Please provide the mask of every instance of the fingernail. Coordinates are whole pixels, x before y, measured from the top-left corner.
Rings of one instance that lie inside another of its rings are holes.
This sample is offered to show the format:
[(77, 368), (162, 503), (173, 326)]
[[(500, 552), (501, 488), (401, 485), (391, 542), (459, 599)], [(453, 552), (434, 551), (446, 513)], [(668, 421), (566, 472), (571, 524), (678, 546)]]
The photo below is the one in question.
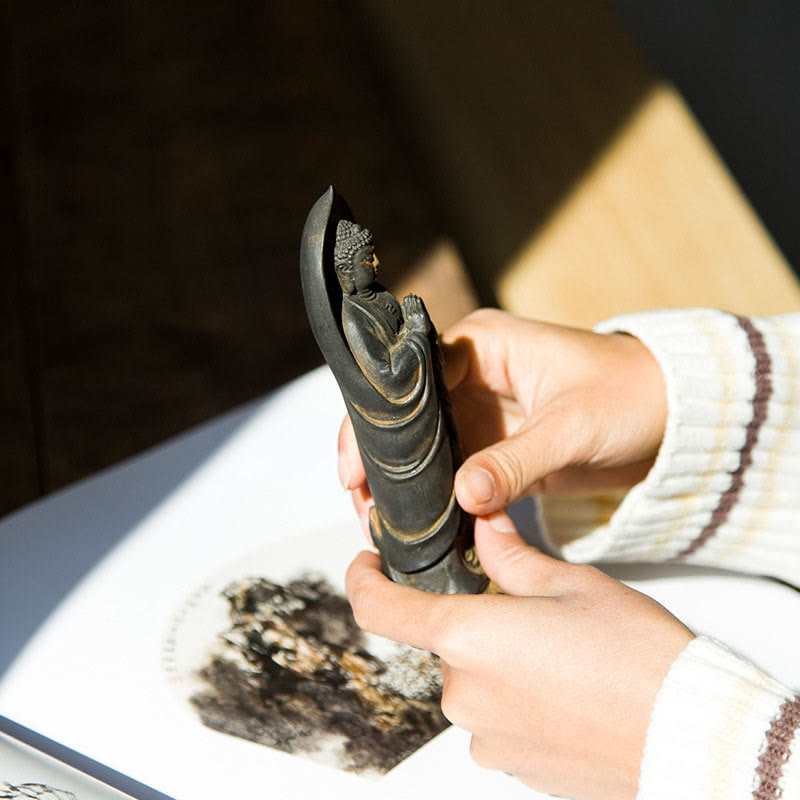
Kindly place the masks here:
[(348, 456), (344, 452), (340, 452), (338, 460), (337, 469), (340, 482), (344, 489), (349, 489), (351, 470)]
[(485, 469), (480, 467), (474, 467), (468, 471), (463, 480), (468, 493), (475, 504), (480, 505), (484, 504), (491, 500), (495, 493), (495, 483), (493, 475)]
[(512, 521), (508, 515), (502, 512), (498, 512), (491, 515), (487, 518), (492, 528), (499, 533), (514, 533), (515, 529)]

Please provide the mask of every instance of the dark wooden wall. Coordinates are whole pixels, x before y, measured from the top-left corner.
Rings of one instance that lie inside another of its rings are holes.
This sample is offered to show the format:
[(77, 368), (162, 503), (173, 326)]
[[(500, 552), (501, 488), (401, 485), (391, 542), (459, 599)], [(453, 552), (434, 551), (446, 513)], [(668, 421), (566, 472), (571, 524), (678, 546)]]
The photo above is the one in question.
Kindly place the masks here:
[(0, 118), (0, 233), (3, 257), (0, 295), (0, 513), (97, 470), (278, 385), (320, 362), (302, 310), (297, 269), (299, 234), (310, 203), (333, 181), (357, 211), (367, 208), (391, 282), (393, 265), (410, 264), (442, 233), (441, 224), (370, 43), (349, 2), (277, 0), (262, 3), (189, 1), (91, 0), (66, 4), (29, 0), (2, 6), (2, 114)]

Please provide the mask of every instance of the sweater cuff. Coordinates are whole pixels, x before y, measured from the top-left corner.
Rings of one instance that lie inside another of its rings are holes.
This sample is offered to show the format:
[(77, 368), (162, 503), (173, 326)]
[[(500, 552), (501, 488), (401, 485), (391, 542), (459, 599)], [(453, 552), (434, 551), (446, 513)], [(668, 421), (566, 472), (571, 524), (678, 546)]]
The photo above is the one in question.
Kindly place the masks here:
[(800, 699), (779, 683), (713, 639), (700, 637), (691, 642), (672, 665), (656, 698), (648, 730), (642, 761), (637, 800), (706, 800), (710, 798), (753, 798), (759, 800), (800, 797)]
[(563, 556), (572, 561), (688, 561), (777, 576), (794, 583), (800, 578), (800, 549), (795, 544), (800, 478), (800, 382), (800, 315), (771, 319), (749, 319), (710, 309), (654, 311), (614, 318), (597, 327), (600, 332), (623, 331), (638, 337), (651, 351), (663, 370), (667, 394), (668, 416), (663, 442), (649, 475), (626, 495), (608, 523), (563, 546)]

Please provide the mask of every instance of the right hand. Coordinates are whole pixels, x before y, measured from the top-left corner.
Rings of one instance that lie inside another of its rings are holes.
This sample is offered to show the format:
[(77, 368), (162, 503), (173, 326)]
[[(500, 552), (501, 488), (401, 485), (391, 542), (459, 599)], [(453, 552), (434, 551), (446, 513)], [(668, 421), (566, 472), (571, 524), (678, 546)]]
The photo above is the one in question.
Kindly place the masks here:
[[(623, 334), (601, 334), (521, 319), (500, 311), (485, 309), (470, 314), (441, 336), (446, 378), (466, 460), (456, 474), (456, 493), (459, 504), (469, 513), (484, 516), (504, 508), (525, 495), (541, 491), (586, 491), (628, 487), (645, 477), (660, 446), (666, 422), (666, 394), (661, 370), (649, 350), (636, 338)], [(371, 498), (348, 417), (344, 419), (339, 440), (339, 471), (343, 484), (353, 492), (353, 500), (365, 523)]]
[(475, 543), (479, 561), (502, 594), (434, 594), (391, 582), (381, 571), (377, 554), (362, 552), (350, 566), (345, 583), (357, 624), (370, 632), (435, 652), (441, 657), (443, 684), (442, 711), (454, 724), (472, 734), (470, 753), (481, 766), (508, 772), (535, 789), (565, 797), (631, 800), (636, 796), (642, 750), (655, 697), (671, 664), (694, 635), (658, 603), (591, 567), (560, 562), (525, 544), (506, 515), (499, 513), (475, 523)]

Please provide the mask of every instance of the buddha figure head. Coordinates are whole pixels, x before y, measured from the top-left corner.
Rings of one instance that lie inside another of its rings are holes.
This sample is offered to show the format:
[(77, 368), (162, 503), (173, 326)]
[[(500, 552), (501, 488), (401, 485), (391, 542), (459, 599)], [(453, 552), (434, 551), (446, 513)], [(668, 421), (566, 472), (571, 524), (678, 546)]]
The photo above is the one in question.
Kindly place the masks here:
[(343, 293), (352, 294), (366, 290), (374, 283), (379, 262), (375, 253), (372, 236), (369, 230), (349, 220), (340, 220), (337, 226), (334, 254), (334, 264), (337, 277)]

